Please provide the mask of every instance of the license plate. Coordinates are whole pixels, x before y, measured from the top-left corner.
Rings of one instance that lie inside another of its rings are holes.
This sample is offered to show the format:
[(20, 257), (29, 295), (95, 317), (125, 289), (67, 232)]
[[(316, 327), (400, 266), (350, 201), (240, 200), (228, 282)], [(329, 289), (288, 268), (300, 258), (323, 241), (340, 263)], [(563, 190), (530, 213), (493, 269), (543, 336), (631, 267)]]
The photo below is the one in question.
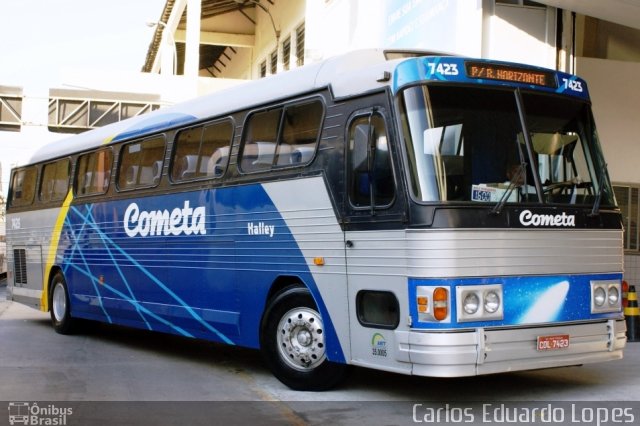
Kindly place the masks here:
[(569, 339), (570, 335), (553, 335), (549, 336), (537, 336), (537, 351), (545, 351), (565, 349), (569, 347), (570, 344)]

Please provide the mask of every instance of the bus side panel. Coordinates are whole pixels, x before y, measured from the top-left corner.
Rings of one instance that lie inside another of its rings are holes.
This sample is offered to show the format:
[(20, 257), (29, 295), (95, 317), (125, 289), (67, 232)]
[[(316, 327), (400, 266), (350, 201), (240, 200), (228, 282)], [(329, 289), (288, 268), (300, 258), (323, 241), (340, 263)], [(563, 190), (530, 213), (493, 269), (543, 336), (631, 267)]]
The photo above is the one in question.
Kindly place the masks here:
[(47, 275), (45, 269), (46, 261), (51, 250), (55, 251), (56, 247), (51, 247), (56, 220), (60, 212), (59, 208), (36, 211), (11, 213), (7, 217), (7, 246), (9, 279), (8, 280), (10, 296), (11, 300), (45, 311), (48, 309), (48, 304), (45, 281)]
[[(259, 326), (270, 286), (280, 275), (295, 276), (311, 290), (325, 321), (327, 347), (330, 359), (344, 362), (343, 346), (347, 335), (338, 336), (325, 300), (336, 291), (347, 291), (339, 282), (344, 279), (344, 256), (342, 236), (321, 177), (260, 185), (256, 184), (71, 206), (63, 233), (68, 244), (61, 244), (64, 260), (64, 270), (72, 295), (72, 315), (109, 322), (252, 347), (259, 346)], [(315, 247), (319, 256), (326, 252), (323, 243), (332, 240), (331, 256), (337, 280), (321, 274), (320, 286), (310, 268), (314, 258), (302, 254), (297, 238)], [(269, 195), (280, 194), (276, 205)], [(347, 320), (344, 314), (339, 321)]]

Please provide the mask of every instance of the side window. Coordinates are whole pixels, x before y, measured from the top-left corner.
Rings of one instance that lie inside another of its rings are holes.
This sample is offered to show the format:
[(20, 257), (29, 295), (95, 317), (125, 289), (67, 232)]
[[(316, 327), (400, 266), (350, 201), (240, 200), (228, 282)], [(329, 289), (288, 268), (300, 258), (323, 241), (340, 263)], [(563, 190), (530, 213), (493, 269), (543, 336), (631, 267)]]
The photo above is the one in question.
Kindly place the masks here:
[(195, 178), (198, 169), (199, 153), (203, 128), (199, 125), (198, 127), (187, 129), (180, 132), (177, 136), (174, 151), (171, 175), (172, 181), (176, 182)]
[(233, 134), (233, 124), (227, 120), (225, 121), (211, 124), (204, 127), (200, 126), (182, 131), (177, 136), (173, 157), (171, 176), (173, 182), (201, 178), (221, 177), (225, 172), (229, 158), (230, 146)]
[(37, 170), (36, 166), (32, 166), (14, 172), (11, 184), (11, 195), (10, 204), (14, 207), (28, 206), (33, 202), (36, 189)]
[(323, 115), (323, 105), (318, 101), (300, 105), (296, 105), (286, 108), (283, 121), (282, 137), (278, 146), (276, 165), (280, 166), (304, 164), (309, 163), (314, 155)]
[(157, 186), (161, 178), (165, 149), (165, 139), (163, 135), (149, 139), (135, 142), (124, 145), (121, 149), (118, 172), (118, 189), (125, 190), (143, 187), (148, 187)]
[(314, 157), (319, 139), (324, 111), (323, 103), (319, 100), (314, 100), (309, 102), (295, 104), (254, 113), (247, 118), (240, 161), (240, 169), (244, 172), (251, 172), (269, 170), (275, 167), (300, 166), (309, 164)]
[(350, 123), (348, 138), (348, 161), (349, 173), (348, 188), (350, 203), (357, 208), (367, 208), (372, 206), (383, 207), (390, 205), (395, 197), (395, 184), (392, 169), (391, 158), (385, 125), (383, 117), (376, 113), (357, 117)]
[(76, 180), (75, 193), (81, 196), (101, 194), (105, 193), (108, 189), (110, 180), (113, 157), (111, 149), (105, 149), (98, 151), (80, 156), (77, 163)]
[(254, 113), (247, 120), (247, 125), (244, 137), (242, 154), (240, 162), (240, 167), (243, 172), (251, 172), (270, 169), (273, 163), (277, 139), (278, 129), (283, 108), (278, 108), (272, 110)]
[(44, 165), (42, 175), (40, 187), (39, 197), (42, 202), (57, 201), (63, 200), (67, 194), (69, 186), (69, 168), (70, 162), (68, 159), (65, 159)]

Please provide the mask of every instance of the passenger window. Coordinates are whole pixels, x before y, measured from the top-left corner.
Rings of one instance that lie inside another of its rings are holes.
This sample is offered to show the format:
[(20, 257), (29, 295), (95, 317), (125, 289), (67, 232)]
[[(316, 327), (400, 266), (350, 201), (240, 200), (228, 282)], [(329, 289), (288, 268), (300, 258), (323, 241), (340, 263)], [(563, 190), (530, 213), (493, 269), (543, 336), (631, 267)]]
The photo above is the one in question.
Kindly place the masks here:
[(68, 159), (64, 159), (56, 162), (44, 165), (40, 187), (39, 197), (42, 202), (57, 201), (63, 200), (67, 194), (69, 186), (69, 167), (70, 163)]
[(348, 150), (350, 171), (349, 176), (349, 197), (353, 207), (371, 207), (373, 201), (373, 206), (382, 207), (390, 205), (395, 197), (395, 184), (392, 169), (391, 158), (385, 126), (384, 119), (378, 114), (357, 117), (351, 124), (349, 130), (349, 140)]
[(229, 157), (230, 148), (233, 132), (233, 127), (231, 121), (225, 121), (211, 124), (205, 127), (200, 126), (180, 132), (177, 137), (174, 152), (171, 175), (172, 181), (177, 182), (191, 179), (221, 177), (226, 169)]
[(288, 107), (285, 111), (283, 123), (282, 137), (278, 147), (278, 151), (276, 163), (279, 166), (306, 164), (310, 162), (313, 157), (318, 137), (320, 133), (320, 129), (323, 112), (323, 108), (320, 102), (316, 101), (310, 103)]
[(200, 146), (203, 127), (199, 126), (194, 128), (183, 130), (177, 135), (172, 166), (172, 170), (171, 175), (172, 181), (179, 181), (188, 180), (196, 177), (196, 172), (198, 168)]
[(80, 156), (77, 163), (76, 180), (75, 193), (80, 196), (102, 194), (108, 190), (110, 179), (113, 156), (111, 149), (105, 149)]
[(36, 188), (37, 170), (36, 166), (33, 166), (14, 172), (11, 187), (11, 206), (16, 207), (21, 207), (30, 205), (33, 202)]
[(311, 163), (315, 153), (320, 133), (324, 110), (322, 102), (318, 100), (278, 108), (252, 114), (247, 120), (240, 163), (240, 167), (243, 172), (251, 172), (271, 169), (273, 167), (280, 167), (304, 165)]
[(269, 111), (259, 112), (250, 116), (247, 121), (247, 128), (244, 137), (244, 142), (240, 165), (241, 170), (245, 172), (251, 172), (270, 169), (273, 163), (280, 119), (283, 109), (278, 108)]
[(118, 172), (118, 188), (122, 190), (134, 189), (135, 188), (157, 186), (161, 178), (165, 149), (165, 140), (163, 136), (159, 136), (153, 138), (128, 144), (123, 146), (121, 151)]

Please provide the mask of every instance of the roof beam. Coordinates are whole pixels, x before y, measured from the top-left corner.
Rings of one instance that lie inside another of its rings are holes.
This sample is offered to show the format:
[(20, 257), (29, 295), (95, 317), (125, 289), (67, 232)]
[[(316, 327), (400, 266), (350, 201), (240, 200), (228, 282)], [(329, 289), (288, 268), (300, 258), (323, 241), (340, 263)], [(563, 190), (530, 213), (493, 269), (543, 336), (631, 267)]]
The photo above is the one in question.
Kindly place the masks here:
[[(221, 46), (244, 47), (254, 47), (255, 43), (255, 35), (250, 35), (229, 33), (211, 32), (202, 31), (200, 34), (200, 44)], [(175, 41), (184, 43), (186, 40), (186, 30), (177, 29), (175, 33)]]

